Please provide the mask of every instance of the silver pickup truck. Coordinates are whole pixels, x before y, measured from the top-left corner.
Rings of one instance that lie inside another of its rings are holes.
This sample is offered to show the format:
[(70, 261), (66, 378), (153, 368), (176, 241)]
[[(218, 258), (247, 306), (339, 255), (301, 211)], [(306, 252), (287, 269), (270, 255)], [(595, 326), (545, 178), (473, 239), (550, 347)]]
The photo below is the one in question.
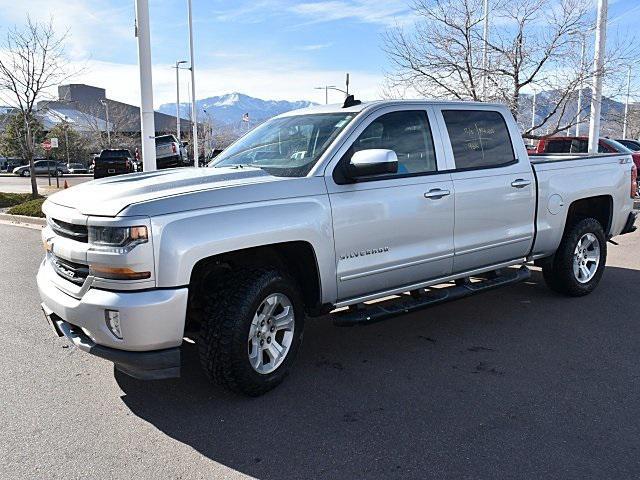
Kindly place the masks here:
[(634, 231), (633, 197), (636, 192), (636, 168), (629, 155), (528, 156), (515, 121), (505, 106), (480, 103), (401, 101), (361, 103), (350, 98), (343, 105), (314, 107), (280, 115), (251, 131), (217, 157), (208, 168), (160, 170), (92, 181), (50, 196), (43, 207), (49, 225), (41, 232), (46, 254), (37, 276), (43, 311), (55, 331), (81, 349), (115, 363), (117, 369), (142, 380), (179, 376), (183, 339), (196, 342), (203, 369), (212, 381), (248, 395), (260, 395), (280, 383), (291, 367), (302, 342), (305, 318), (324, 315), (339, 325), (358, 325), (529, 278), (528, 264), (539, 265), (550, 288), (565, 295), (580, 296), (592, 292), (604, 273), (608, 241), (614, 236)]

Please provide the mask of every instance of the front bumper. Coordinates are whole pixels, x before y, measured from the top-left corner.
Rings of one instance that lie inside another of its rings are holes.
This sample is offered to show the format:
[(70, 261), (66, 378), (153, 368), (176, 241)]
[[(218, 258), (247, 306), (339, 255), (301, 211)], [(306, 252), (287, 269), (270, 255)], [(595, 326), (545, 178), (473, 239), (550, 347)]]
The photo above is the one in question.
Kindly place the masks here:
[[(188, 288), (143, 290), (139, 291), (112, 291), (90, 288), (76, 296), (64, 291), (60, 286), (61, 280), (46, 258), (42, 263), (37, 276), (37, 284), (45, 313), (58, 333), (62, 333), (75, 345), (82, 350), (114, 362), (119, 369), (137, 378), (165, 378), (179, 374), (180, 357), (179, 348), (183, 339), (188, 293)], [(105, 319), (105, 309), (119, 311), (123, 339), (117, 338), (108, 328)]]
[(59, 337), (65, 336), (74, 346), (85, 352), (112, 362), (117, 369), (135, 378), (146, 380), (152, 380), (174, 378), (180, 377), (181, 356), (179, 347), (146, 352), (131, 352), (102, 346), (95, 343), (78, 327), (66, 322), (53, 312), (43, 303), (42, 308), (49, 323)]

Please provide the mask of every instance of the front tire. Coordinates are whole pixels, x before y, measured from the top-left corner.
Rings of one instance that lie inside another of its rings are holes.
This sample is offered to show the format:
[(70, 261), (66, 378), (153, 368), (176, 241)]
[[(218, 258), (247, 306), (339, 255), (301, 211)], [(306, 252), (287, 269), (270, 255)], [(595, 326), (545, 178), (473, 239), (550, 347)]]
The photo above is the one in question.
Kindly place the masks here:
[(572, 224), (566, 231), (553, 259), (543, 265), (543, 276), (549, 288), (559, 293), (570, 296), (583, 296), (589, 294), (596, 288), (602, 277), (606, 263), (607, 247), (606, 239), (602, 225), (595, 218), (584, 218)]
[(294, 281), (287, 275), (275, 269), (247, 269), (230, 274), (232, 278), (225, 278), (224, 287), (216, 288), (205, 297), (204, 315), (199, 342), (200, 363), (210, 380), (232, 391), (252, 396), (259, 396), (279, 385), (288, 374), (302, 341), (304, 325), (304, 311), (300, 292)]

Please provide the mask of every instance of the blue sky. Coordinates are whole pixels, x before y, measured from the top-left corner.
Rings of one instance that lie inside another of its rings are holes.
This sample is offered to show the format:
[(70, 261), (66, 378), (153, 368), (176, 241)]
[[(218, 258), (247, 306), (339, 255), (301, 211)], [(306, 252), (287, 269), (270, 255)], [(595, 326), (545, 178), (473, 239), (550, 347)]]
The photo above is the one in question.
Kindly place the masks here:
[[(312, 87), (326, 84), (343, 85), (345, 72), (351, 72), (353, 89), (364, 99), (378, 98), (388, 62), (381, 48), (381, 35), (395, 24), (410, 25), (412, 21), (409, 0), (310, 0), (300, 1), (276, 0), (193, 0), (198, 98), (236, 91), (263, 98), (324, 101), (324, 94)], [(75, 65), (84, 71), (74, 80), (106, 87), (110, 97), (136, 103), (138, 97), (136, 44), (133, 35), (133, 0), (0, 0), (3, 14), (0, 20), (0, 30), (23, 22), (26, 14), (41, 21), (52, 17), (59, 30), (69, 30), (68, 52)], [(152, 52), (154, 67), (154, 102), (156, 106), (175, 99), (175, 78), (170, 67), (176, 59), (188, 59), (188, 43), (186, 19), (186, 0), (149, 0), (152, 29)], [(640, 0), (610, 0), (609, 18), (614, 20), (612, 27), (623, 33), (632, 30), (640, 17)], [(183, 94), (186, 99), (188, 74), (183, 72)], [(339, 101), (338, 93), (332, 99)]]

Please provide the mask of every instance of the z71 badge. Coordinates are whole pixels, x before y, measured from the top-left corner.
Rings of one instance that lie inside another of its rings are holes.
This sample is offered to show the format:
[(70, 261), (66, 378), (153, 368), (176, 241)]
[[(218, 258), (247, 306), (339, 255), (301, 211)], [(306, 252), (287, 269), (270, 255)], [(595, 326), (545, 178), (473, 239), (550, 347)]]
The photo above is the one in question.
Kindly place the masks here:
[(363, 250), (356, 252), (351, 252), (340, 256), (340, 260), (344, 260), (352, 258), (384, 253), (389, 251), (389, 247), (382, 247), (378, 248)]

